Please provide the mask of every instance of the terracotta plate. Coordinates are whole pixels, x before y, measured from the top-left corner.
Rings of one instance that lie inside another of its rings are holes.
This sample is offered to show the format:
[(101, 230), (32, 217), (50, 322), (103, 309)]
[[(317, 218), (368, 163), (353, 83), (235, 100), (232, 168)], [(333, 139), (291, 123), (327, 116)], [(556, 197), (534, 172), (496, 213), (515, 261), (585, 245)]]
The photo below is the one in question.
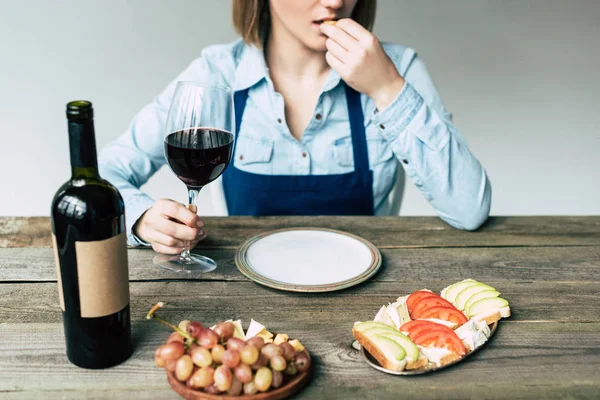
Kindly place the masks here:
[[(276, 389), (272, 389), (267, 392), (250, 395), (232, 396), (225, 394), (216, 395), (207, 393), (189, 388), (183, 383), (177, 380), (173, 373), (167, 373), (168, 381), (174, 391), (184, 398), (190, 400), (268, 400), (284, 399), (299, 391), (311, 380), (313, 367), (311, 359), (311, 365), (308, 371), (296, 375), (282, 387)], [(310, 357), (310, 353), (306, 350), (304, 352)]]

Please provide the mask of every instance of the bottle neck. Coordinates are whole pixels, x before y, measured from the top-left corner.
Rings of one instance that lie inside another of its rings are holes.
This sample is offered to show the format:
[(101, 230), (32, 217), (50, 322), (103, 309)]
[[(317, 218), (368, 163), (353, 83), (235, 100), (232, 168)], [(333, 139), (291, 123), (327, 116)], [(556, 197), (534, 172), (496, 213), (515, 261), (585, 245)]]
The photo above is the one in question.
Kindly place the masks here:
[(72, 172), (72, 178), (99, 178), (97, 159), (94, 125), (93, 119), (81, 121), (70, 121), (68, 125), (70, 146), (70, 153)]

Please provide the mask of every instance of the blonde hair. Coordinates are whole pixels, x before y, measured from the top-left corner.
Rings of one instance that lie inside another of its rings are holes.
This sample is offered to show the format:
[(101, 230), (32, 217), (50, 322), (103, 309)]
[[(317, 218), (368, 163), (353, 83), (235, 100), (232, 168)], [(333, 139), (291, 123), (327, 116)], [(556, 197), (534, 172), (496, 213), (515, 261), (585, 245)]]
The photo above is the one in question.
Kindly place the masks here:
[[(243, 39), (246, 43), (254, 45), (258, 47), (262, 47), (262, 42), (267, 31), (270, 25), (270, 13), (269, 0), (233, 0), (233, 24), (237, 32)], [(358, 0), (352, 13), (351, 18), (370, 31), (373, 27), (376, 13), (377, 0)]]

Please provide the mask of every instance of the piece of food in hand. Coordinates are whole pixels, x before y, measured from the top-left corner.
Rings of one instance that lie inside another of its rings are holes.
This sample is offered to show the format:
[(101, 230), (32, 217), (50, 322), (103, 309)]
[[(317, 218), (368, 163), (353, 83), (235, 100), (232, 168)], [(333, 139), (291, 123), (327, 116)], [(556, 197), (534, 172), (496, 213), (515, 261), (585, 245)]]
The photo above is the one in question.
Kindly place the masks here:
[[(408, 337), (388, 325), (382, 323), (371, 321), (366, 322), (355, 322), (353, 329), (353, 334), (356, 340), (385, 368), (401, 371), (405, 369), (415, 369), (423, 366), (427, 363), (420, 355), (417, 347)], [(392, 350), (393, 347), (385, 340), (383, 345), (381, 339), (383, 337), (391, 341), (403, 349), (404, 355), (402, 358), (398, 358), (401, 353), (397, 350)]]
[(335, 20), (327, 20), (322, 22), (325, 24), (335, 26), (337, 23), (337, 21)]

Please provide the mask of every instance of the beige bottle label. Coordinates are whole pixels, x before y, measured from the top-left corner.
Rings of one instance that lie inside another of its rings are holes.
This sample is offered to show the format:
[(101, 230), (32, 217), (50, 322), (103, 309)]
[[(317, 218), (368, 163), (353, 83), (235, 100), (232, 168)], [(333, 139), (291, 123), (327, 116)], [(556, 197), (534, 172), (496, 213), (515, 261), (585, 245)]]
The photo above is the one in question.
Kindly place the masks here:
[[(129, 284), (127, 250), (125, 232), (119, 235), (102, 241), (81, 242), (75, 242), (76, 257), (80, 302), (81, 318), (95, 318), (109, 315), (124, 309), (129, 303)], [(61, 307), (64, 311), (64, 301), (58, 259), (56, 253), (57, 271)]]
[(62, 283), (61, 275), (59, 258), (58, 251), (58, 247), (55, 235), (53, 232), (52, 236), (53, 248), (56, 270), (58, 287), (59, 301), (60, 307), (62, 311), (65, 311), (64, 299)]

